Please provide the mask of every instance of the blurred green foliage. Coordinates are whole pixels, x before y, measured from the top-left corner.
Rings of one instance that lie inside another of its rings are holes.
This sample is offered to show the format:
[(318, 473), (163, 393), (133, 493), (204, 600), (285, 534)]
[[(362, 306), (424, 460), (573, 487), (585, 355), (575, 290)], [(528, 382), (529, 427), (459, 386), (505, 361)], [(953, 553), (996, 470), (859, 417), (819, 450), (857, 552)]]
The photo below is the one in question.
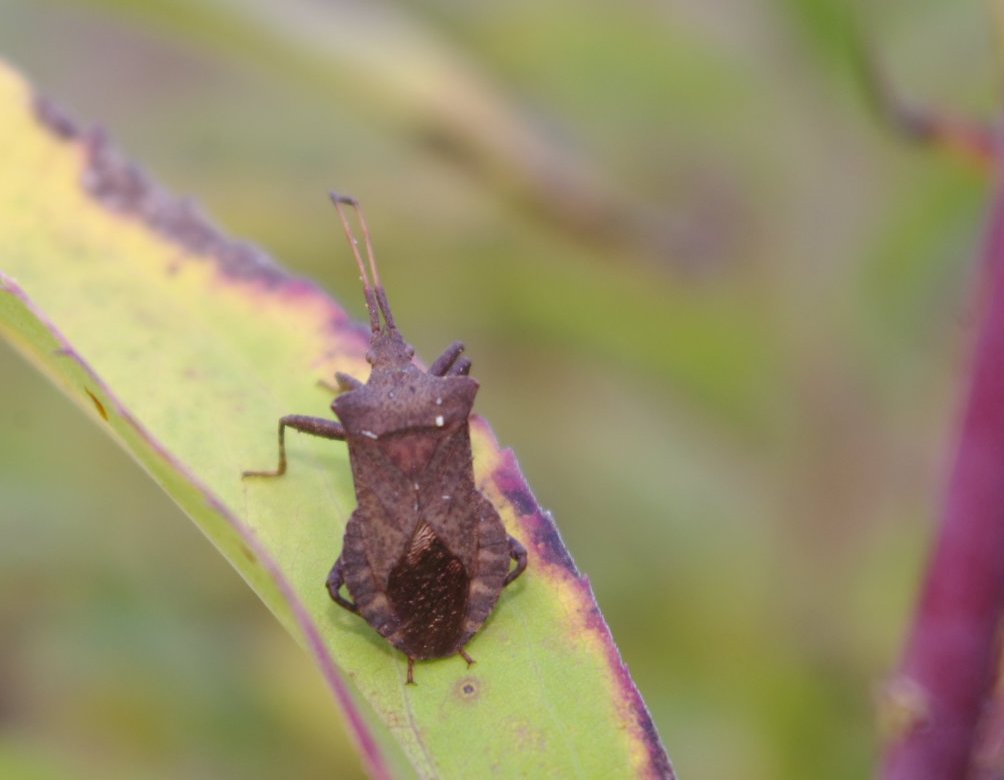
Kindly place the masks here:
[[(354, 271), (324, 193), (337, 187), (365, 203), (398, 319), (425, 359), (457, 336), (465, 340), (483, 388), (478, 407), (519, 460), (592, 586), (683, 778), (843, 778), (866, 773), (875, 750), (870, 689), (895, 661), (940, 493), (977, 297), (972, 288), (986, 178), (949, 160), (903, 146), (870, 117), (850, 69), (842, 5), (824, 0), (655, 4), (559, 0), (548, 3), (174, 2), (0, 0), (0, 52), (80, 119), (101, 124), (166, 187), (194, 195), (226, 230), (261, 244), (295, 271), (318, 279), (358, 315), (361, 309)], [(133, 464), (17, 357), (0, 344), (0, 777), (359, 777), (361, 772), (317, 673), (224, 562)], [(986, 116), (995, 108), (995, 68), (982, 4), (915, 1), (870, 14), (871, 38), (906, 94)]]

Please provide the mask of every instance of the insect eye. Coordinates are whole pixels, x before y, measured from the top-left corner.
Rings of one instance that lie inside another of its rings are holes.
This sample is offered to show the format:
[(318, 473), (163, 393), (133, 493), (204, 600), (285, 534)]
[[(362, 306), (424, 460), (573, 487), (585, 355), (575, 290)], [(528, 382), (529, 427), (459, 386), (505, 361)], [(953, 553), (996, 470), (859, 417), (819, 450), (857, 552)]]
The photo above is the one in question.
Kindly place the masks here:
[(368, 350), (365, 354), (366, 361), (372, 365), (374, 362), (374, 355), (372, 350)]
[(415, 352), (415, 348), (409, 345), (407, 348), (406, 352), (408, 357), (410, 358), (414, 356)]

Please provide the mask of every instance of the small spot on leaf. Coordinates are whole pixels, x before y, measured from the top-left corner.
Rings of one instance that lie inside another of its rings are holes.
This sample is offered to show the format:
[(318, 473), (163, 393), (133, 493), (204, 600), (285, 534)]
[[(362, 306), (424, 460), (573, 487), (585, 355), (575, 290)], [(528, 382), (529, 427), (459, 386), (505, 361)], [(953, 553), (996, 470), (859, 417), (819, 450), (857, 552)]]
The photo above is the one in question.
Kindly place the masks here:
[(463, 703), (473, 703), (477, 701), (481, 698), (481, 686), (477, 678), (472, 676), (467, 676), (459, 680), (454, 687), (454, 696)]

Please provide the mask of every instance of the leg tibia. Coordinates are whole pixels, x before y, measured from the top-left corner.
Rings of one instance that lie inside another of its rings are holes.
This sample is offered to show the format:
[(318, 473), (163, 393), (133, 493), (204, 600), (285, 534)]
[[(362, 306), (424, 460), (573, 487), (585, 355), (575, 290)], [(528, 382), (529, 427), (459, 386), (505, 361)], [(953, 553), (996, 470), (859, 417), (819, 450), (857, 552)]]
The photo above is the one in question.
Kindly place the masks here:
[(299, 415), (289, 415), (281, 418), (278, 425), (279, 459), (278, 467), (273, 471), (244, 471), (242, 477), (274, 477), (284, 475), (287, 466), (284, 436), (286, 427), (319, 437), (337, 440), (345, 440), (345, 429), (340, 423), (322, 418)]

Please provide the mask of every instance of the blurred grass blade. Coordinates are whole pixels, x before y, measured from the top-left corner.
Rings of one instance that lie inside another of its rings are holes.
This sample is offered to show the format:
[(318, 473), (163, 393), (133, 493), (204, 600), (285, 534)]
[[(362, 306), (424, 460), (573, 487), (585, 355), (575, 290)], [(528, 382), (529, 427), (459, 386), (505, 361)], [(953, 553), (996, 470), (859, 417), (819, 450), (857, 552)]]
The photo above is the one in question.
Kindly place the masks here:
[(1004, 483), (1000, 469), (1004, 460), (1004, 193), (1004, 171), (999, 164), (984, 239), (980, 295), (982, 307), (981, 324), (973, 346), (968, 390), (959, 421), (954, 459), (948, 477), (938, 533), (932, 549), (900, 667), (888, 685), (883, 705), (900, 727), (887, 745), (881, 776), (884, 780), (933, 780), (946, 777), (980, 777), (981, 759), (974, 755), (999, 675), (1000, 628), (1004, 607)]
[(982, 122), (943, 109), (916, 105), (905, 100), (898, 92), (885, 71), (864, 30), (854, 27), (851, 37), (852, 57), (863, 92), (877, 118), (893, 132), (912, 142), (944, 151), (989, 174), (993, 170), (997, 154), (994, 130), (990, 123)]
[(473, 432), (477, 481), (530, 553), (530, 569), (504, 596), (485, 628), (468, 647), (479, 663), (468, 671), (458, 658), (420, 664), (418, 687), (405, 686), (404, 659), (366, 625), (330, 602), (322, 582), (340, 546), (345, 522), (355, 503), (344, 446), (297, 436), (291, 442), (292, 469), (282, 481), (249, 483), (240, 480), (240, 471), (274, 462), (276, 419), (287, 412), (324, 414), (329, 398), (315, 384), (340, 370), (365, 377), (366, 332), (312, 284), (290, 277), (254, 247), (228, 240), (187, 203), (170, 198), (116, 153), (98, 133), (82, 136), (10, 72), (0, 70), (0, 331), (112, 434), (186, 511), (312, 656), (325, 674), (374, 777), (673, 777), (648, 713), (617, 652), (585, 578), (578, 574), (550, 518), (534, 501), (510, 452), (500, 450), (486, 424), (475, 420)]
[(690, 240), (669, 214), (653, 208), (610, 179), (585, 152), (576, 152), (567, 137), (553, 138), (519, 109), (479, 64), (421, 20), (421, 16), (393, 3), (366, 2), (332, 3), (290, 0), (284, 3), (222, 0), (150, 0), (140, 4), (118, 0), (91, 0), (87, 3), (159, 28), (189, 42), (210, 42), (215, 52), (222, 46), (252, 62), (266, 57), (276, 68), (284, 68), (291, 84), (316, 86), (326, 96), (333, 90), (376, 118), (403, 128), (532, 212), (535, 218), (549, 219), (556, 227), (593, 244), (600, 242), (623, 247), (665, 261), (680, 260)]

